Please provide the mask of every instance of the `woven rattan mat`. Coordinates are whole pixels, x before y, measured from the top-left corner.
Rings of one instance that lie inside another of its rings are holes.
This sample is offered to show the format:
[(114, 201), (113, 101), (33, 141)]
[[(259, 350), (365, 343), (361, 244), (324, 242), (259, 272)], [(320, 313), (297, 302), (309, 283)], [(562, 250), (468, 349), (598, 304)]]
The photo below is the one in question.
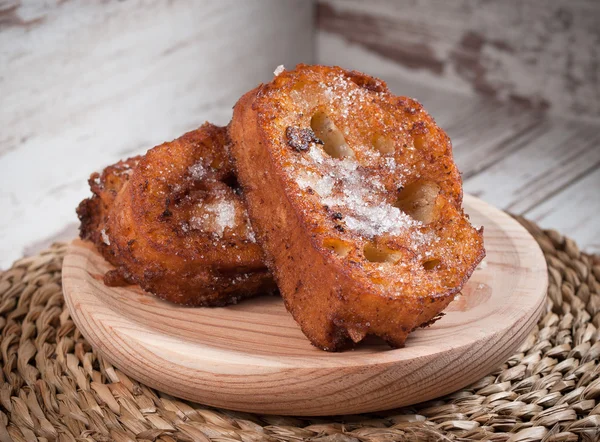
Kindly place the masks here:
[(149, 388), (131, 379), (96, 354), (74, 325), (64, 304), (61, 289), (61, 265), (66, 246), (59, 244), (36, 256), (20, 260), (0, 276), (1, 381), (0, 400), (0, 441), (74, 440), (247, 441), (395, 441), (399, 440), (600, 441), (600, 258), (581, 253), (573, 241), (553, 231), (542, 231), (537, 226), (520, 220), (534, 235), (544, 252), (549, 266), (548, 311), (519, 351), (494, 373), (447, 397), (410, 407), (374, 414), (323, 418), (302, 418), (253, 415), (216, 409), (179, 400)]

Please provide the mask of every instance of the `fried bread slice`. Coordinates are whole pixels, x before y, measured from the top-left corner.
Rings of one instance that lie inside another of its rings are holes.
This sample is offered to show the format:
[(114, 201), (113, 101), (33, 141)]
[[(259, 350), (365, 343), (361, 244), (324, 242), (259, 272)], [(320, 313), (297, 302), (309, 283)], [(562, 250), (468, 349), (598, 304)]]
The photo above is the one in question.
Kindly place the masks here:
[(227, 152), (229, 141), (226, 129), (206, 123), (198, 129), (148, 151), (144, 156), (118, 163), (91, 177), (90, 184), (94, 196), (82, 202), (78, 209), (81, 225), (81, 237), (92, 241), (107, 260), (117, 268), (104, 276), (108, 285), (134, 283), (168, 301), (186, 305), (221, 306), (255, 294), (273, 291), (275, 287), (271, 277), (263, 262), (261, 249), (255, 242), (240, 192)]
[(333, 67), (299, 65), (295, 70), (282, 72), (271, 81), (244, 95), (235, 106), (230, 131), (233, 142), (231, 151), (244, 192), (251, 221), (288, 309), (313, 344), (325, 350), (340, 350), (359, 342), (367, 335), (378, 335), (394, 347), (402, 347), (410, 331), (433, 322), (462, 287), (484, 255), (482, 231), (474, 228), (463, 213), (461, 179), (453, 160), (450, 140), (418, 102), (409, 98), (393, 96), (383, 81), (360, 73)]

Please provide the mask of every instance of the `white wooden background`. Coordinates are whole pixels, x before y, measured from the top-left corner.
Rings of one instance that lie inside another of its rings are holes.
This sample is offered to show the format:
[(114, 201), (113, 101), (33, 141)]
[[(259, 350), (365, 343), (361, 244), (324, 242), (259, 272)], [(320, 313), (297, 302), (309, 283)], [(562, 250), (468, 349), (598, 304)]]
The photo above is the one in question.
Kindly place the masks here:
[(77, 223), (74, 208), (88, 193), (86, 180), (91, 172), (124, 157), (134, 155), (209, 120), (224, 125), (230, 118), (232, 105), (244, 91), (270, 78), (276, 65), (294, 66), (297, 62), (318, 62), (358, 69), (385, 78), (395, 92), (420, 99), (453, 140), (456, 159), (464, 175), (466, 191), (507, 210), (521, 214), (573, 237), (588, 251), (600, 252), (600, 71), (600, 4), (591, 0), (508, 0), (501, 2), (470, 0), (443, 2), (436, 0), (223, 0), (41, 1), (0, 0), (0, 270), (24, 254), (31, 254), (55, 240), (66, 240), (76, 235)]
[(87, 182), (90, 173), (121, 158), (140, 153), (165, 140), (172, 139), (208, 120), (223, 125), (229, 121), (233, 104), (243, 92), (272, 77), (273, 70), (280, 64), (292, 65), (312, 60), (313, 4), (304, 0), (216, 1), (205, 0), (101, 1), (0, 1), (0, 268), (6, 268), (24, 253), (31, 253), (54, 239), (65, 239), (75, 235), (75, 206), (89, 193)]

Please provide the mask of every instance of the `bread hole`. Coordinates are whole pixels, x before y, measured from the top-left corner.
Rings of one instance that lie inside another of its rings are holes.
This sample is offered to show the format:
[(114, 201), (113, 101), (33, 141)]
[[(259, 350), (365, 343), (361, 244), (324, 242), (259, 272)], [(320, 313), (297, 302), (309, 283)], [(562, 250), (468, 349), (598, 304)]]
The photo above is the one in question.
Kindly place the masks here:
[(399, 253), (395, 251), (383, 246), (379, 246), (373, 243), (369, 242), (364, 247), (363, 252), (366, 259), (371, 262), (383, 263), (387, 262), (390, 263), (394, 263), (398, 261), (401, 257)]
[(387, 88), (384, 82), (380, 80), (366, 75), (356, 71), (352, 71), (346, 74), (351, 81), (360, 87), (368, 90), (374, 92), (384, 92)]
[(241, 193), (241, 188), (239, 183), (235, 174), (231, 173), (226, 176), (222, 179), (222, 182), (230, 188), (237, 194)]
[(417, 181), (404, 187), (401, 191), (395, 206), (407, 214), (414, 219), (427, 224), (433, 221), (436, 217), (435, 208), (435, 202), (440, 191), (440, 187), (436, 183), (428, 181)]
[(310, 125), (317, 137), (324, 142), (324, 151), (333, 158), (353, 157), (354, 153), (350, 147), (348, 146), (342, 133), (335, 125), (328, 115), (321, 111), (319, 111), (312, 116)]
[(331, 250), (339, 256), (344, 257), (348, 255), (352, 248), (350, 244), (346, 242), (339, 239), (333, 238), (329, 238), (324, 240), (324, 247)]
[(425, 137), (421, 135), (418, 135), (414, 137), (413, 143), (414, 147), (418, 150), (424, 150), (426, 147), (426, 141)]
[(441, 263), (440, 259), (434, 258), (435, 259), (430, 259), (423, 262), (422, 263), (423, 268), (428, 271), (433, 270), (438, 267)]
[(225, 163), (223, 158), (217, 157), (213, 159), (210, 165), (210, 167), (216, 170), (219, 170), (223, 168), (224, 164)]
[(386, 154), (394, 152), (395, 148), (394, 141), (389, 138), (380, 135), (376, 137), (373, 141), (373, 145), (381, 154)]

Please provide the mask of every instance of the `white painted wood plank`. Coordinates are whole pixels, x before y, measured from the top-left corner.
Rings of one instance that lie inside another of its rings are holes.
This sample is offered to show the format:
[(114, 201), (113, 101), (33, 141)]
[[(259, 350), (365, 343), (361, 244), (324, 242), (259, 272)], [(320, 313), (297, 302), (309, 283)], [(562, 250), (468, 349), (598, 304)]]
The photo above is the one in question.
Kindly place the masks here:
[(474, 114), (468, 119), (463, 118), (452, 120), (448, 126), (447, 130), (452, 141), (455, 160), (466, 179), (484, 171), (489, 167), (506, 156), (517, 152), (546, 130), (539, 115), (533, 112), (526, 112), (515, 110), (513, 106), (503, 106), (496, 103), (487, 103), (474, 107)]
[(413, 97), (421, 101), (427, 111), (435, 118), (437, 123), (448, 133), (452, 141), (454, 157), (465, 179), (477, 174), (508, 155), (521, 149), (549, 130), (551, 124), (538, 112), (523, 109), (518, 106), (504, 104), (476, 97), (466, 96), (432, 88), (425, 89), (405, 81), (401, 85), (393, 79), (389, 81), (393, 91), (407, 90), (414, 91)]
[(584, 248), (587, 252), (600, 254), (600, 167), (596, 167), (594, 171), (590, 173), (575, 183), (533, 209), (525, 213), (526, 217), (535, 221), (545, 228), (552, 228), (574, 239), (580, 247)]
[(80, 200), (88, 195), (87, 180), (90, 173), (121, 158), (139, 153), (165, 140), (169, 140), (209, 120), (223, 125), (229, 121), (232, 106), (243, 92), (272, 77), (273, 70), (280, 64), (292, 65), (312, 61), (312, 3), (301, 0), (265, 0), (258, 2), (191, 0), (154, 0), (119, 2), (31, 2), (13, 9), (1, 8), (0, 47), (0, 156), (0, 268), (4, 268), (21, 255), (25, 247), (60, 232), (70, 222), (77, 221), (74, 210)]
[[(359, 69), (367, 67), (376, 74), (384, 76), (393, 71), (399, 78), (413, 78), (425, 85), (434, 85), (450, 90), (492, 97), (500, 101), (522, 103), (538, 109), (548, 108), (558, 114), (600, 121), (600, 52), (597, 47), (600, 36), (600, 3), (588, 0), (562, 1), (532, 0), (507, 0), (503, 1), (471, 0), (450, 1), (426, 0), (399, 1), (395, 0), (319, 0), (317, 12), (318, 36), (318, 61), (326, 63), (357, 64)], [(371, 54), (370, 63), (365, 63), (365, 52)]]
[(600, 164), (600, 132), (598, 127), (553, 119), (544, 122), (540, 127), (546, 130), (529, 141), (526, 146), (496, 162), (485, 171), (468, 179), (464, 183), (465, 191), (477, 196), (498, 207), (519, 214), (525, 212), (543, 201)]

